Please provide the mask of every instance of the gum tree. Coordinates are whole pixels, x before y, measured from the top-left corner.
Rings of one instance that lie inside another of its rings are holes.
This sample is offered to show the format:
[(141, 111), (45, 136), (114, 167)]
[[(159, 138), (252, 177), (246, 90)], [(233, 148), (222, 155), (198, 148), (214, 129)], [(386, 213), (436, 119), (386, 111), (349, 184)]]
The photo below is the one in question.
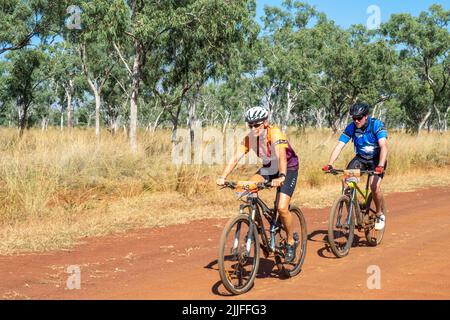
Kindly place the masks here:
[[(399, 46), (401, 58), (408, 68), (412, 67), (415, 72), (413, 76), (421, 85), (415, 84), (416, 92), (426, 91), (428, 87), (432, 93), (432, 101), (428, 106), (424, 106), (418, 111), (417, 105), (410, 114), (415, 115), (419, 112), (423, 116), (417, 123), (415, 130), (419, 133), (423, 125), (429, 120), (432, 113), (435, 113), (438, 123), (438, 129), (442, 130), (447, 119), (450, 106), (448, 93), (450, 84), (450, 66), (448, 54), (450, 49), (450, 34), (448, 30), (448, 26), (450, 19), (450, 10), (445, 10), (439, 5), (432, 5), (427, 12), (421, 12), (418, 17), (414, 17), (409, 14), (398, 14), (392, 15), (390, 20), (383, 26), (382, 31), (384, 35), (388, 37), (391, 43)], [(421, 90), (417, 91), (419, 87), (423, 87)], [(411, 83), (408, 87), (411, 89)]]
[(18, 120), (19, 136), (21, 137), (25, 129), (28, 125), (28, 121), (29, 111), (34, 101), (37, 90), (39, 90), (39, 86), (48, 78), (48, 71), (44, 70), (46, 56), (41, 50), (35, 49), (23, 49), (19, 51), (11, 52), (7, 55), (8, 63), (6, 72), (4, 89), (7, 93), (7, 98), (13, 101), (17, 107), (19, 116)]
[(0, 55), (8, 51), (12, 51), (21, 49), (29, 45), (34, 37), (46, 38), (60, 32), (64, 24), (64, 20), (67, 16), (67, 11), (70, 1), (63, 0), (59, 1), (49, 0), (30, 0), (26, 1), (16, 0), (2, 0), (0, 7)]

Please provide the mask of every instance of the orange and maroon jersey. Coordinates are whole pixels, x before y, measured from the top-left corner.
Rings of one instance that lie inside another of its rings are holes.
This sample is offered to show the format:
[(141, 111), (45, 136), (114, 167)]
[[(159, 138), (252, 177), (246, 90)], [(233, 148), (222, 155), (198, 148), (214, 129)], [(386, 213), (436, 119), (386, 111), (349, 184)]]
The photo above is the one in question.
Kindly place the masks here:
[(271, 161), (270, 161), (272, 153), (275, 157), (274, 147), (278, 146), (286, 149), (287, 165), (287, 169), (292, 170), (298, 170), (298, 158), (295, 152), (291, 146), (283, 132), (279, 128), (275, 126), (269, 126), (264, 133), (257, 137), (250, 136), (250, 134), (245, 137), (241, 143), (239, 150), (247, 154), (252, 149), (257, 155), (257, 156), (263, 159), (263, 167), (270, 167)]

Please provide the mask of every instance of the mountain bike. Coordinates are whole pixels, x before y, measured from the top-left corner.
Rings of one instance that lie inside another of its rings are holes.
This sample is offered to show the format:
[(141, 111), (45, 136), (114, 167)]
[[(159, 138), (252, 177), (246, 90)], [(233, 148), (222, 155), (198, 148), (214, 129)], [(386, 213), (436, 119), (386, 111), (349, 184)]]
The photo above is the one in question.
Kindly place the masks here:
[(253, 285), (259, 266), (261, 249), (266, 258), (273, 254), (277, 268), (283, 277), (292, 277), (300, 273), (306, 254), (307, 235), (306, 224), (302, 211), (296, 206), (290, 204), (289, 209), (293, 217), (292, 224), (296, 246), (295, 260), (290, 263), (285, 263), (285, 248), (287, 241), (287, 235), (276, 208), (280, 193), (280, 189), (278, 186), (274, 208), (269, 208), (258, 195), (258, 191), (271, 187), (270, 182), (258, 183), (246, 181), (235, 182), (227, 181), (223, 186), (237, 191), (238, 198), (246, 203), (241, 204), (238, 215), (230, 219), (224, 228), (220, 240), (218, 261), (220, 278), (226, 289), (233, 294), (241, 294), (247, 292)]
[[(342, 193), (340, 197), (336, 199), (331, 209), (329, 217), (328, 234), (328, 241), (332, 251), (336, 257), (341, 258), (348, 255), (353, 242), (355, 228), (364, 233), (369, 246), (375, 246), (380, 244), (383, 238), (386, 226), (381, 230), (375, 230), (376, 210), (372, 194), (369, 189), (369, 185), (370, 177), (376, 174), (375, 171), (355, 169), (342, 170), (338, 169), (332, 169), (329, 173), (336, 174), (343, 173), (345, 178), (345, 184), (342, 188)], [(358, 185), (361, 174), (367, 174), (366, 188), (362, 191)], [(382, 211), (386, 217), (386, 207), (383, 196), (381, 206)]]

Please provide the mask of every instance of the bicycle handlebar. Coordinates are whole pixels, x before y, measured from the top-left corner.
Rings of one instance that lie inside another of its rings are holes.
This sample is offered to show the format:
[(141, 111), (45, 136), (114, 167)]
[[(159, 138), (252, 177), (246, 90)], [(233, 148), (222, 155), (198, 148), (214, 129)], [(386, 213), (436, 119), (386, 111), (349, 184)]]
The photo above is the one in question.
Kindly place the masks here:
[[(267, 189), (272, 187), (272, 185), (270, 181), (266, 181), (264, 182), (260, 182), (256, 183), (257, 189), (260, 190)], [(225, 187), (227, 187), (231, 189), (235, 189), (238, 187), (238, 183), (237, 182), (229, 181), (225, 181), (224, 186)]]
[[(334, 169), (334, 168), (328, 171), (325, 171), (325, 173), (330, 173), (334, 175), (336, 175), (339, 173), (343, 173), (350, 170), (356, 170), (354, 169)], [(373, 170), (361, 170), (357, 169), (361, 175), (364, 174), (373, 175), (377, 175), (380, 173), (378, 173)]]

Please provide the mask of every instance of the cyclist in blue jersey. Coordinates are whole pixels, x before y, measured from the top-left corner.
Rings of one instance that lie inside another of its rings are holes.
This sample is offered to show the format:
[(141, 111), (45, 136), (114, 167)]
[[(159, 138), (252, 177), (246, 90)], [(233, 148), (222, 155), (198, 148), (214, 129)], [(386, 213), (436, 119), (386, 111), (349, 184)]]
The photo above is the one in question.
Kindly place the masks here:
[(387, 141), (387, 131), (382, 121), (368, 116), (369, 110), (369, 105), (365, 103), (356, 103), (350, 107), (350, 115), (352, 116), (353, 122), (347, 125), (330, 157), (328, 164), (322, 169), (329, 172), (333, 169), (332, 165), (338, 157), (344, 146), (351, 140), (353, 141), (356, 155), (348, 164), (347, 169), (374, 170), (377, 174), (371, 177), (370, 185), (376, 207), (377, 215), (375, 226), (375, 230), (382, 230), (384, 227), (385, 216), (381, 208), (382, 197), (381, 188), (381, 182), (387, 167), (387, 156), (388, 152)]

